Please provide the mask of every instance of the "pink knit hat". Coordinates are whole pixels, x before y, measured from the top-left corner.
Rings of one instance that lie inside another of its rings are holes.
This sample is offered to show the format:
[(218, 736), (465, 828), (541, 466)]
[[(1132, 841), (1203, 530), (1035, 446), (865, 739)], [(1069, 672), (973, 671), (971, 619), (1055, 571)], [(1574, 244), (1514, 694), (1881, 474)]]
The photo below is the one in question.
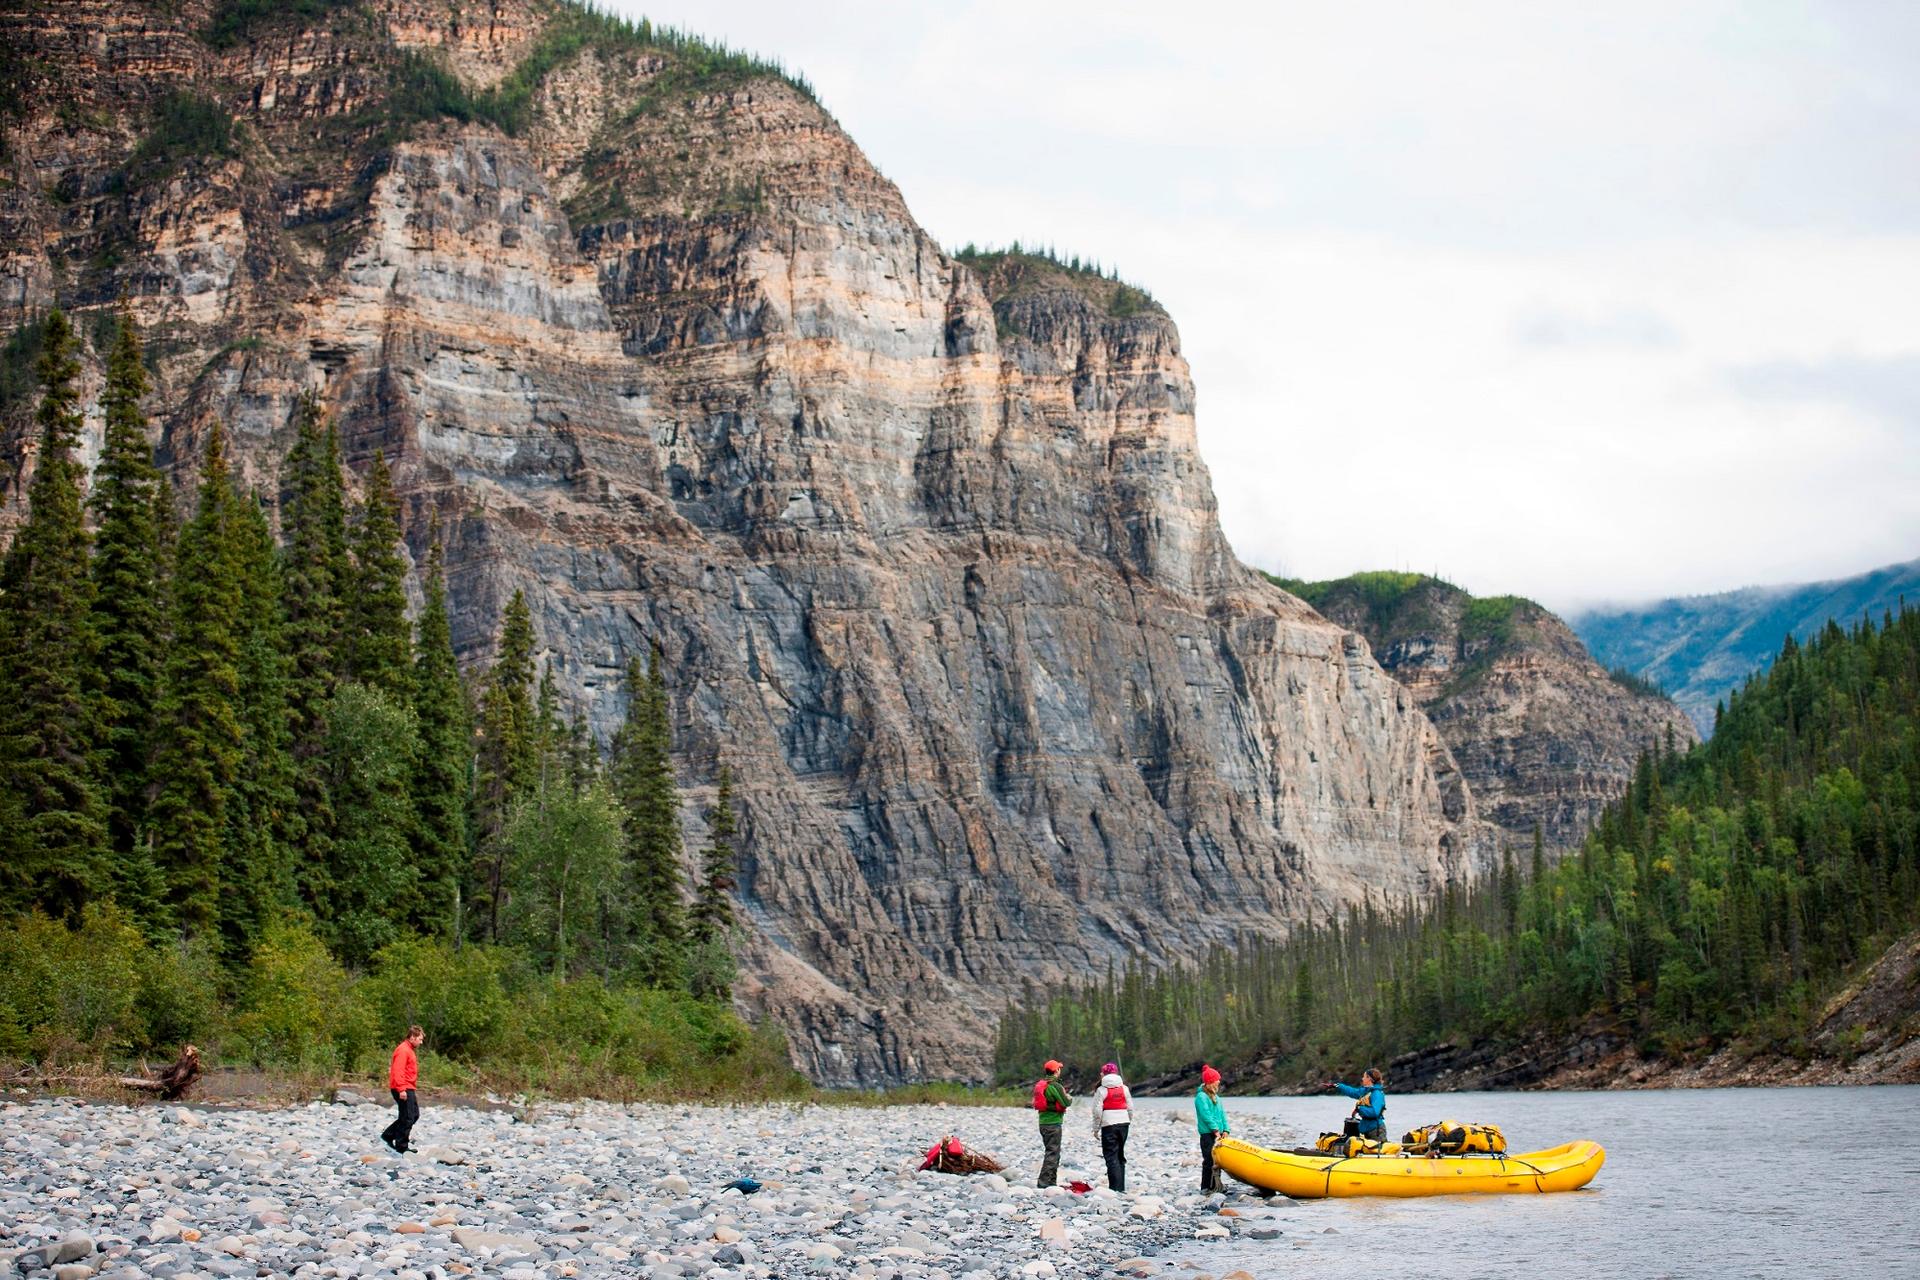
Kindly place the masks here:
[(1102, 1074), (1118, 1074), (1118, 1069), (1116, 1063), (1108, 1062), (1102, 1066)]

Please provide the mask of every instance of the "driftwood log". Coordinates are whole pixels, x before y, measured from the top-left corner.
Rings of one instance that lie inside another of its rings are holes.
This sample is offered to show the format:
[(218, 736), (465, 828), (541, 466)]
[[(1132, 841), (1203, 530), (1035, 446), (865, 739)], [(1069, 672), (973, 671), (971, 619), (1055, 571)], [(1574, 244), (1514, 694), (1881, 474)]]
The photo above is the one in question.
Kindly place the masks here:
[(88, 1073), (40, 1074), (25, 1069), (15, 1078), (18, 1083), (33, 1085), (74, 1084), (96, 1086), (111, 1084), (127, 1089), (154, 1094), (164, 1101), (178, 1101), (189, 1094), (201, 1075), (200, 1055), (196, 1047), (189, 1044), (184, 1047), (176, 1061), (155, 1075), (151, 1073), (134, 1076), (111, 1076)]
[(195, 1046), (186, 1044), (175, 1062), (161, 1071), (157, 1076), (119, 1077), (116, 1082), (123, 1087), (157, 1094), (164, 1101), (177, 1101), (189, 1094), (201, 1075), (199, 1052)]

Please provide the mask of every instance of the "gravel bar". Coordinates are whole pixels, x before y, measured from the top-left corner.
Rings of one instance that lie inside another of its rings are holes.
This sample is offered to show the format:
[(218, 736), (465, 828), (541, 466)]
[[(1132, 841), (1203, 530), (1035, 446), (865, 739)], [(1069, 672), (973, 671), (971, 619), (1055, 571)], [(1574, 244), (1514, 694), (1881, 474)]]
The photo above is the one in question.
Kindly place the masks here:
[[(1140, 1112), (1132, 1129), (1127, 1193), (1105, 1191), (1092, 1131), (1078, 1107), (1067, 1118), (1062, 1183), (1079, 1178), (1099, 1188), (1087, 1194), (1032, 1188), (1040, 1150), (1030, 1110), (917, 1105), (880, 1108), (557, 1104), (515, 1109), (436, 1108), (428, 1097), (412, 1153), (397, 1157), (377, 1140), (392, 1111), (359, 1098), (276, 1110), (94, 1104), (54, 1098), (0, 1104), (0, 1275), (62, 1280), (108, 1277), (324, 1277), (406, 1280), (475, 1276), (538, 1280), (560, 1277), (736, 1278), (828, 1275), (928, 1280), (1149, 1275), (1174, 1271), (1163, 1250), (1190, 1257), (1210, 1241), (1279, 1236), (1285, 1207), (1199, 1195), (1192, 1121), (1177, 1111)], [(914, 1171), (926, 1147), (947, 1132), (1007, 1163), (1007, 1174), (964, 1177)], [(745, 1176), (763, 1184), (749, 1195), (727, 1185)]]

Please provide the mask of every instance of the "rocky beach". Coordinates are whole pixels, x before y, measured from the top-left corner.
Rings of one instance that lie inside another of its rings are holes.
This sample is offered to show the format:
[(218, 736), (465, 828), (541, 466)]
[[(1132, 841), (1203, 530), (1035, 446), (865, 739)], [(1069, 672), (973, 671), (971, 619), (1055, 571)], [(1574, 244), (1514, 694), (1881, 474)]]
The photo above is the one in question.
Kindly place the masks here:
[[(377, 1140), (391, 1110), (360, 1099), (273, 1110), (106, 1105), (51, 1098), (0, 1103), (0, 1274), (76, 1280), (86, 1277), (346, 1277), (443, 1280), (447, 1277), (776, 1277), (815, 1274), (924, 1280), (1196, 1274), (1189, 1258), (1228, 1238), (1275, 1239), (1287, 1206), (1198, 1196), (1193, 1129), (1185, 1108), (1143, 1111), (1132, 1128), (1128, 1192), (1108, 1193), (1083, 1108), (1068, 1115), (1061, 1182), (1079, 1178), (1100, 1188), (1086, 1194), (1032, 1188), (1039, 1153), (1031, 1111), (982, 1107), (690, 1107), (589, 1103), (494, 1109), (436, 1107), (429, 1097), (412, 1154), (396, 1157)], [(1006, 1163), (1006, 1174), (963, 1177), (915, 1171), (927, 1146), (948, 1132)], [(745, 1176), (762, 1184), (750, 1195), (729, 1186)]]

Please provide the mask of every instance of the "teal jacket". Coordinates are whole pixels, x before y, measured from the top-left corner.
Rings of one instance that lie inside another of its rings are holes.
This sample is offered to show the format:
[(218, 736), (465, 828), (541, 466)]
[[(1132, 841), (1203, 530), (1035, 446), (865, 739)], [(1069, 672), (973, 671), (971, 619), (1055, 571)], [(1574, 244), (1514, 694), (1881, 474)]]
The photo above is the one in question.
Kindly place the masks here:
[(1210, 1096), (1203, 1087), (1195, 1094), (1195, 1107), (1198, 1131), (1202, 1134), (1213, 1133), (1228, 1133), (1229, 1129), (1222, 1105), (1218, 1099)]

